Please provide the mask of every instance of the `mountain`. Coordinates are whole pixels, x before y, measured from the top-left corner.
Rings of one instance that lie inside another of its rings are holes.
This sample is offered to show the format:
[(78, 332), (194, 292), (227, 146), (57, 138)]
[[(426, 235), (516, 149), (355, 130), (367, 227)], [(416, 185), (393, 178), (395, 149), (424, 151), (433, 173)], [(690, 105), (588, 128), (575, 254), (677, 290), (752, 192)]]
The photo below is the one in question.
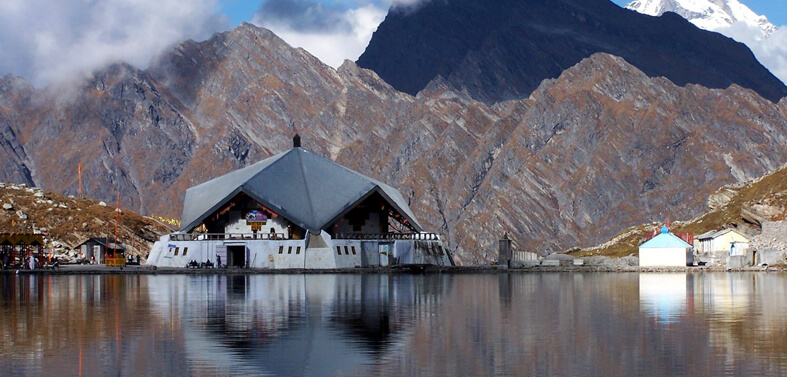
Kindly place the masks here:
[(636, 0), (628, 4), (626, 8), (651, 16), (659, 16), (667, 12), (675, 12), (702, 29), (715, 31), (739, 23), (761, 30), (762, 36), (766, 38), (776, 30), (776, 26), (769, 22), (765, 16), (759, 15), (737, 0)]
[[(787, 218), (787, 164), (761, 177), (751, 180), (723, 186), (708, 197), (706, 212), (699, 216), (690, 220), (673, 222), (671, 228), (673, 232), (700, 234), (710, 231), (732, 228), (750, 236), (757, 236), (760, 246), (764, 243), (769, 246), (764, 250), (785, 249), (787, 245), (781, 235), (768, 235), (762, 232), (764, 222), (784, 222)], [(577, 256), (603, 255), (619, 257), (636, 254), (639, 246), (645, 241), (654, 228), (664, 223), (652, 223), (634, 226), (624, 230), (614, 237), (601, 245), (584, 249), (575, 249), (570, 252)]]
[(675, 14), (667, 13), (660, 17), (650, 17), (621, 8), (607, 0), (540, 0), (518, 1), (447, 0), (426, 2), (417, 8), (393, 7), (373, 36), (367, 48), (357, 61), (357, 65), (374, 71), (395, 88), (414, 95), (438, 78), (475, 99), (490, 104), (506, 100), (527, 98), (544, 79), (556, 78), (564, 71), (595, 53), (602, 52), (621, 57), (651, 77), (665, 77), (681, 87), (692, 83), (711, 88), (728, 88), (732, 83), (751, 89), (775, 103), (787, 95), (787, 87), (758, 62), (746, 46), (721, 35), (701, 30)]
[(122, 207), (167, 218), (180, 218), (185, 189), (290, 148), (292, 131), (302, 134), (304, 147), (399, 189), (426, 228), (440, 232), (461, 263), (493, 260), (497, 237), (507, 231), (519, 249), (544, 252), (597, 244), (625, 227), (664, 218), (690, 218), (703, 212), (707, 196), (717, 187), (758, 177), (787, 162), (787, 99), (776, 104), (737, 84), (721, 90), (694, 85), (678, 86), (664, 78), (652, 78), (622, 58), (603, 53), (593, 54), (553, 79), (542, 81), (529, 98), (488, 105), (473, 99), (446, 80), (434, 79), (416, 97), (396, 90), (375, 73), (348, 61), (335, 70), (301, 49), (293, 49), (270, 31), (246, 24), (202, 42), (184, 41), (164, 53), (145, 70), (118, 62), (71, 86), (35, 89), (22, 78), (8, 76), (0, 80), (0, 163), (0, 178), (74, 196), (78, 191), (78, 164), (82, 164), (84, 196), (113, 203), (120, 190)]

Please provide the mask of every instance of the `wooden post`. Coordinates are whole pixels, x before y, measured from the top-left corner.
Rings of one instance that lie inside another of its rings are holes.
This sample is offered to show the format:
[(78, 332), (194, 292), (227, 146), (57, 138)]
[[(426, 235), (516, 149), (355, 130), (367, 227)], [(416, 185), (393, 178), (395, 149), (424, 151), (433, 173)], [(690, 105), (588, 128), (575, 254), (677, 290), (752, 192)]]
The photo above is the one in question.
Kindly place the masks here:
[(81, 161), (78, 166), (78, 171), (79, 189), (78, 197), (81, 198), (82, 198), (82, 174)]

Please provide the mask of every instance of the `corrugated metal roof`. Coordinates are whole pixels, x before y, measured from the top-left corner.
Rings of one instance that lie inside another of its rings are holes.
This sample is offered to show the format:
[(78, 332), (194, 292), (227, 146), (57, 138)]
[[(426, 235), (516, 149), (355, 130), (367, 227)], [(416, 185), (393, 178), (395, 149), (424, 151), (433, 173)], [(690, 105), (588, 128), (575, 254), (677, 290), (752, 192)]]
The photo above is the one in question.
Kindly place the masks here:
[(640, 248), (691, 248), (692, 246), (673, 234), (669, 233), (663, 233), (659, 235), (641, 245)]
[(734, 232), (747, 239), (748, 239), (748, 236), (735, 229), (731, 228), (728, 228), (717, 231), (710, 231), (697, 236), (697, 239), (714, 239), (731, 232)]
[(716, 230), (713, 230), (706, 232), (699, 235), (694, 238), (697, 238), (698, 240), (714, 238), (713, 237), (713, 235), (718, 232)]
[(400, 192), (392, 187), (370, 178), (302, 148), (294, 148), (288, 151), (188, 189), (185, 196), (181, 230), (186, 231), (192, 229), (238, 194), (242, 192), (256, 200), (303, 228), (316, 232), (333, 223), (362, 200), (376, 192), (382, 196), (420, 232), (422, 229)]

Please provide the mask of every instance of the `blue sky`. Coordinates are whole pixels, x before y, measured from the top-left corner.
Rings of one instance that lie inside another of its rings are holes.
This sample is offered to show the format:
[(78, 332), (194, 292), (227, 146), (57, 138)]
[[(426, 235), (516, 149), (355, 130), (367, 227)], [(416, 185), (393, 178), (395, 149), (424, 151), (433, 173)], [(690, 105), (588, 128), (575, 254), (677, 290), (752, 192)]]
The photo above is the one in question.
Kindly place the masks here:
[[(230, 19), (230, 23), (235, 26), (245, 21), (251, 21), (255, 13), (259, 10), (261, 1), (251, 0), (220, 0), (221, 11)], [(742, 2), (755, 12), (767, 16), (772, 23), (781, 26), (787, 26), (787, 0), (743, 0)], [(344, 0), (339, 2), (345, 7), (352, 3), (359, 4), (364, 3), (361, 1), (350, 1)], [(627, 0), (613, 0), (617, 5), (624, 6), (630, 2)], [(327, 0), (322, 0), (322, 2), (329, 3), (336, 3), (335, 1)], [(379, 0), (374, 3), (381, 3)]]

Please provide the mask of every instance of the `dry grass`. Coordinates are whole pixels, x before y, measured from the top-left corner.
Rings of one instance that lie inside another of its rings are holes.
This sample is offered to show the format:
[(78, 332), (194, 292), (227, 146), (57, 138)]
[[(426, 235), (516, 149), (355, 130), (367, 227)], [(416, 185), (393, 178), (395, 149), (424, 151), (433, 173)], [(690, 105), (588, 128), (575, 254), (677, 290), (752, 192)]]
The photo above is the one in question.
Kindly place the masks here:
[[(0, 186), (0, 203), (13, 205), (13, 209), (7, 210), (0, 207), (0, 232), (11, 233), (31, 233), (35, 230), (44, 231), (50, 248), (54, 240), (70, 248), (72, 248), (90, 237), (114, 237), (116, 225), (117, 212), (113, 205), (103, 206), (93, 199), (73, 198), (37, 189), (6, 184)], [(156, 220), (121, 208), (120, 220), (117, 224), (118, 238), (121, 243), (131, 246), (134, 252), (147, 253), (159, 236), (173, 231), (170, 227)], [(25, 219), (19, 216), (18, 211), (22, 212), (28, 217)]]

